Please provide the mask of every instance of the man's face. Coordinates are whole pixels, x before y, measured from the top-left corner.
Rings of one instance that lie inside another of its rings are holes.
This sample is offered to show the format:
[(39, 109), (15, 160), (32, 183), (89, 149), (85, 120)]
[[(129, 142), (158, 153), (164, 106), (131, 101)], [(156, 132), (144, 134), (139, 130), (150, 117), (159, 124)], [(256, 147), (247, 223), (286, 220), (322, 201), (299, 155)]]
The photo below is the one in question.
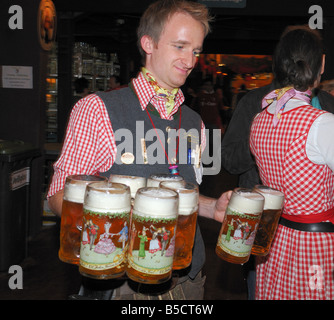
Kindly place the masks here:
[(191, 17), (190, 15), (182, 13), (176, 13), (167, 22), (158, 42), (154, 43), (152, 39), (146, 40), (151, 42), (151, 46), (142, 48), (147, 52), (146, 67), (153, 75), (160, 86), (166, 89), (170, 90), (174, 88), (178, 88), (184, 84), (188, 76), (194, 67), (197, 60), (197, 55), (200, 53), (205, 36), (202, 24)]

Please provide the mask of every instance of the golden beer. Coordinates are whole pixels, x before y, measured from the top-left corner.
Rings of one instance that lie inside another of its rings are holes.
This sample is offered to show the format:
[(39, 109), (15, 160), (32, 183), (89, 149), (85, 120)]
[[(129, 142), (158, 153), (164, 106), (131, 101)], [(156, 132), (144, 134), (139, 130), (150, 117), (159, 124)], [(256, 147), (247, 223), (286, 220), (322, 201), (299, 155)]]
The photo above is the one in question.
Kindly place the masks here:
[(242, 264), (248, 261), (263, 209), (264, 203), (264, 197), (259, 193), (255, 192), (250, 189), (236, 188), (233, 192), (229, 202), (219, 235), (216, 247), (216, 254), (225, 261), (238, 264)]
[(175, 236), (177, 220), (178, 202), (178, 195), (174, 190), (152, 187), (138, 189), (134, 203), (130, 231), (130, 239), (128, 255), (128, 262), (126, 272), (128, 277), (136, 282), (154, 284), (158, 284), (167, 281), (171, 278), (174, 252), (174, 244), (172, 240)]
[(147, 187), (159, 187), (159, 184), (163, 181), (182, 181), (184, 180), (182, 176), (178, 175), (168, 174), (152, 174), (147, 180)]
[(175, 240), (175, 249), (173, 266), (173, 270), (178, 270), (186, 268), (191, 264), (192, 258), (192, 252), (196, 228), (198, 211), (199, 191), (196, 185), (182, 181), (165, 181), (160, 183), (160, 188), (169, 188), (176, 191), (179, 196), (179, 202), (177, 226), (177, 230)]
[(83, 223), (81, 236), (80, 257), (80, 263), (79, 270), (81, 274), (87, 277), (98, 279), (108, 279), (120, 277), (125, 274), (126, 259), (129, 237), (129, 224), (131, 205), (130, 191), (129, 187), (123, 184), (108, 182), (100, 182), (87, 185), (83, 207)]
[(63, 198), (61, 219), (60, 234), (60, 247), (58, 255), (61, 261), (73, 264), (79, 264), (80, 252), (80, 238), (82, 225), (83, 207), (84, 196), (86, 187), (89, 183), (107, 180), (103, 177), (90, 175), (71, 175), (66, 178), (64, 189), (64, 194)]
[(269, 187), (261, 185), (257, 185), (253, 190), (260, 193), (265, 197), (264, 207), (262, 215), (256, 236), (254, 242), (253, 247), (251, 252), (253, 255), (264, 256), (268, 254), (270, 250), (271, 244), (277, 229), (278, 223), (282, 210), (284, 202), (284, 193)]

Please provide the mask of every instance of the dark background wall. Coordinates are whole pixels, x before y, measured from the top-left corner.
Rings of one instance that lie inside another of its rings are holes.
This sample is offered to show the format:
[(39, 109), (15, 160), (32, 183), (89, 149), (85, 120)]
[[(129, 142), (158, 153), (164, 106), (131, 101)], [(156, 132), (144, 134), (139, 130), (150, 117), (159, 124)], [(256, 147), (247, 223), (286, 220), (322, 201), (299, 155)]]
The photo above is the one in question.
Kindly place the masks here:
[[(0, 139), (7, 140), (21, 140), (26, 143), (30, 143), (43, 152), (45, 120), (45, 87), (47, 52), (40, 47), (37, 30), (37, 16), (39, 4), (39, 0), (19, 0), (15, 1), (5, 0), (1, 0), (0, 9), (0, 39), (1, 43), (0, 56), (0, 65), (21, 66), (31, 66), (33, 69), (33, 89), (25, 89), (0, 88)], [(41, 212), (43, 173), (43, 156), (39, 156), (38, 158), (34, 159), (31, 165), (31, 173), (30, 188), (31, 192), (30, 213), (29, 234), (31, 235), (35, 233), (39, 230), (41, 218)], [(10, 29), (8, 23), (9, 19), (13, 14), (8, 13), (9, 9), (13, 4), (21, 6), (23, 11), (23, 29)]]

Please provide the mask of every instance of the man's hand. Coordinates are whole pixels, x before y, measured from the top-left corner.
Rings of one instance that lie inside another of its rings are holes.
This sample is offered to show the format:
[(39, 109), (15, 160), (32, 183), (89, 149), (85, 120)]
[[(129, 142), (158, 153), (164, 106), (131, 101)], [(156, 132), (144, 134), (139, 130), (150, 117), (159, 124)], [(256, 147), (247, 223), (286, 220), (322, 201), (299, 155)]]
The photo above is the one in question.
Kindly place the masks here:
[(226, 209), (227, 207), (232, 194), (232, 193), (231, 189), (230, 191), (224, 192), (217, 200), (215, 205), (214, 218), (216, 221), (223, 222), (225, 215)]
[(232, 194), (232, 190), (224, 192), (218, 199), (216, 199), (212, 198), (201, 195), (200, 194), (199, 201), (199, 215), (205, 217), (213, 219), (219, 222), (222, 222), (225, 216), (225, 213), (227, 206)]

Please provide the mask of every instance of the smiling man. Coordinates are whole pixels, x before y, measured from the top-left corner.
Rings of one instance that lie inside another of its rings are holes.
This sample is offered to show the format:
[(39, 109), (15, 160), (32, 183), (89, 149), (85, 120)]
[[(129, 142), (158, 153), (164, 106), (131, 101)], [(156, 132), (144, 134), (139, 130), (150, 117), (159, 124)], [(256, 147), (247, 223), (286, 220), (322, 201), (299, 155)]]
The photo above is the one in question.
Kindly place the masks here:
[(170, 91), (183, 85), (196, 63), (198, 54), (201, 52), (205, 34), (205, 30), (200, 22), (192, 18), (189, 14), (181, 12), (176, 12), (168, 21), (157, 43), (150, 35), (144, 35), (141, 39), (141, 45), (146, 54), (146, 67), (154, 76), (160, 86)]
[[(67, 175), (74, 174), (100, 174), (108, 177), (112, 174), (118, 174), (148, 177), (152, 174), (163, 173), (179, 174), (188, 182), (200, 184), (202, 177), (202, 167), (199, 160), (205, 146), (205, 128), (200, 116), (184, 104), (184, 96), (179, 87), (183, 85), (195, 65), (205, 37), (208, 33), (210, 17), (206, 7), (198, 3), (179, 0), (166, 0), (152, 3), (142, 16), (138, 30), (138, 46), (143, 59), (144, 66), (138, 76), (130, 82), (128, 87), (109, 92), (98, 92), (82, 99), (75, 105), (71, 114), (62, 153), (54, 166), (55, 171), (48, 195), (51, 209), (60, 216), (64, 182)], [(167, 288), (168, 294), (176, 299), (202, 299), (205, 278), (200, 273), (205, 260), (205, 250), (203, 240), (197, 225), (192, 263), (190, 269), (172, 282), (176, 287)], [(222, 222), (230, 192), (222, 194), (219, 200), (200, 196), (199, 214)], [(181, 129), (198, 133), (192, 141), (198, 154), (192, 161), (184, 163), (179, 162), (181, 149), (176, 146), (182, 144), (182, 139), (188, 140), (186, 135), (177, 135), (169, 136), (169, 132)], [(143, 139), (147, 149), (154, 147), (164, 160), (156, 163), (146, 162), (140, 151)], [(117, 289), (117, 299), (131, 299), (135, 293), (127, 284)], [(132, 132), (133, 140), (128, 145), (124, 145), (122, 136), (117, 133), (123, 131)], [(139, 136), (136, 123), (141, 123), (144, 128)], [(154, 137), (148, 138), (148, 131), (156, 133)], [(121, 162), (115, 161), (116, 156), (120, 158)], [(177, 147), (169, 148), (170, 143)]]

